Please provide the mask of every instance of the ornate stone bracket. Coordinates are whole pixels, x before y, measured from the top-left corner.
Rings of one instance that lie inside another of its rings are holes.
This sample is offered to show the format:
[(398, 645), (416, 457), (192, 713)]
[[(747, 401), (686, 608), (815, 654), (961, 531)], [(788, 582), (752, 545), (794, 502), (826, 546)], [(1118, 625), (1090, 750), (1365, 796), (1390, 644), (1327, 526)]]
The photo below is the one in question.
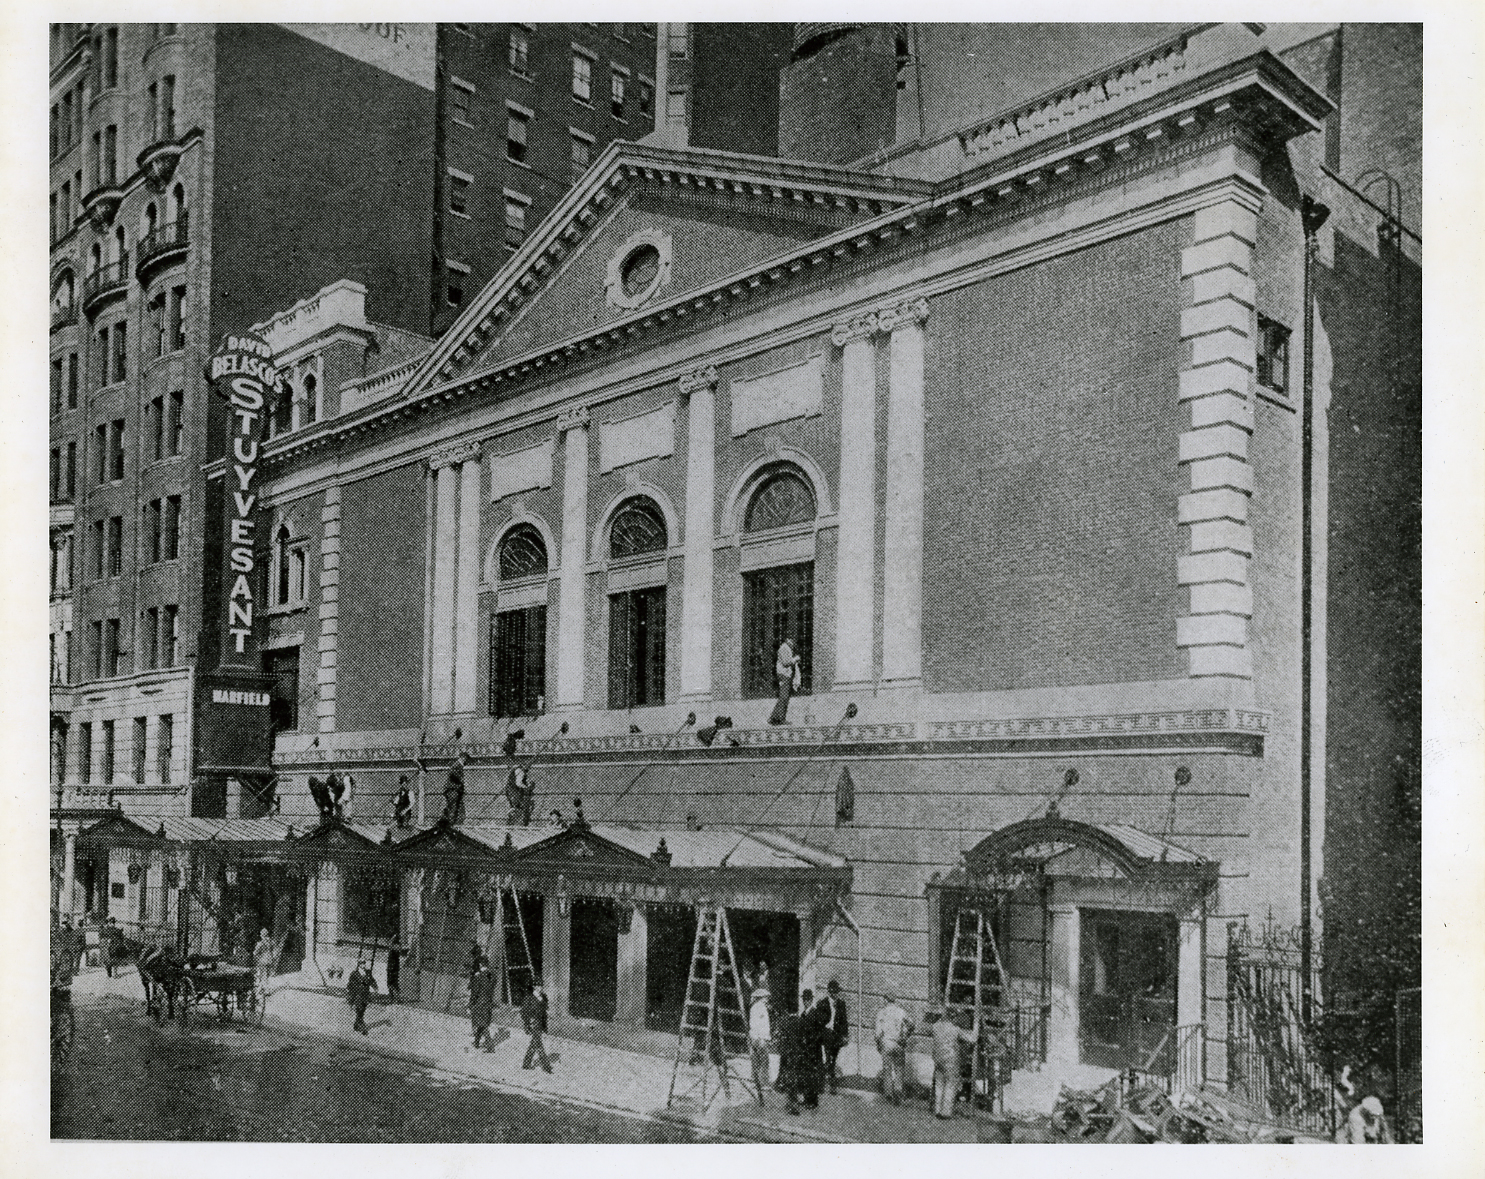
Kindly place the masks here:
[(84, 197), (84, 205), (89, 219), (95, 230), (100, 232), (111, 225), (124, 196), (123, 190), (115, 186), (105, 186), (94, 190)]
[(834, 325), (830, 338), (835, 346), (840, 347), (857, 340), (868, 339), (878, 333), (888, 333), (900, 326), (923, 322), (929, 314), (929, 305), (926, 298), (918, 297), (853, 317), (845, 323)]
[(707, 365), (679, 377), (679, 390), (683, 396), (689, 396), (699, 388), (715, 388), (718, 382), (718, 374), (714, 365)]
[(587, 428), (590, 423), (590, 412), (586, 406), (580, 406), (559, 413), (556, 422), (556, 427), (559, 434), (578, 428)]
[(183, 145), (177, 142), (166, 141), (149, 146), (137, 156), (138, 167), (143, 171), (150, 186), (157, 192), (163, 192), (171, 179), (184, 150)]

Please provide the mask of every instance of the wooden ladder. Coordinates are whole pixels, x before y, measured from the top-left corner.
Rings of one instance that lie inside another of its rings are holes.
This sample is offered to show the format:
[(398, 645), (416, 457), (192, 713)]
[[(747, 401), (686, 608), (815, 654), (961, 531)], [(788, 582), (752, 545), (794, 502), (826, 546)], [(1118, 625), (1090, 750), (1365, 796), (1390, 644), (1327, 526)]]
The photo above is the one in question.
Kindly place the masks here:
[(499, 890), (498, 896), (504, 965), (503, 980), (506, 1002), (514, 1005), (518, 1002), (514, 978), (518, 973), (524, 973), (527, 993), (534, 983), (535, 975), (528, 937), (515, 888), (512, 884)]
[[(945, 981), (944, 997), (945, 1017), (950, 1018), (963, 1013), (970, 1014), (982, 1031), (1004, 1005), (1008, 981), (990, 922), (979, 908), (963, 908), (957, 913), (949, 966)], [(979, 1094), (981, 1081), (986, 1081), (993, 1100), (996, 1077), (994, 1062), (986, 1059), (980, 1044), (973, 1045), (970, 1062), (971, 1093)]]
[[(748, 1022), (725, 908), (718, 906), (699, 910), (688, 980), (682, 1010), (667, 1108), (678, 1098), (688, 1098), (700, 1091), (697, 1100), (703, 1113), (720, 1092), (730, 1096), (733, 1080), (761, 1100), (749, 1073), (734, 1066), (731, 1058), (748, 1054)], [(678, 1091), (682, 1068), (700, 1067), (698, 1076)], [(717, 1087), (710, 1086), (715, 1073)]]

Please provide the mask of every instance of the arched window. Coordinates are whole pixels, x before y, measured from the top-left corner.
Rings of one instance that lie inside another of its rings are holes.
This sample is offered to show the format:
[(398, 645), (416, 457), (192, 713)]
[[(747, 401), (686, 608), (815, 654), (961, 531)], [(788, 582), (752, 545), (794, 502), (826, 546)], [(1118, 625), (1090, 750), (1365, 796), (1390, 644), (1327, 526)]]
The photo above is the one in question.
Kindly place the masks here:
[(319, 416), (317, 398), (317, 379), (313, 373), (307, 373), (302, 379), (304, 407), (302, 417), (302, 423), (306, 425), (315, 422)]
[(514, 580), (546, 574), (548, 568), (548, 559), (544, 541), (537, 528), (529, 524), (521, 524), (510, 530), (502, 540), (499, 550), (499, 577), (501, 581)]
[[(777, 691), (775, 666), (780, 644), (787, 638), (800, 661), (800, 692), (810, 692), (812, 677), (814, 560), (810, 554), (799, 551), (797, 527), (811, 523), (817, 517), (817, 503), (811, 484), (796, 467), (782, 466), (766, 473), (749, 498), (744, 516), (745, 545), (743, 554), (744, 626), (742, 661), (744, 696), (759, 698), (773, 695)], [(777, 538), (769, 535), (785, 529), (792, 530)]]
[[(544, 581), (533, 586), (501, 591), (490, 632), (490, 713), (497, 718), (539, 714), (545, 706), (545, 642), (547, 622)], [(542, 535), (534, 525), (522, 523), (509, 530), (500, 542), (497, 560), (499, 581), (504, 583), (544, 577), (548, 569), (547, 551)]]
[(186, 201), (185, 190), (182, 184), (177, 183), (172, 190), (172, 221), (179, 221), (186, 215)]
[(89, 262), (89, 273), (93, 275), (97, 275), (101, 269), (103, 262), (103, 255), (101, 243), (95, 243), (90, 247)]
[(609, 554), (612, 559), (637, 558), (652, 553), (656, 559), (640, 568), (649, 575), (636, 587), (609, 594), (610, 635), (609, 654), (609, 707), (617, 709), (664, 704), (665, 696), (666, 640), (666, 596), (664, 555), (669, 541), (664, 514), (653, 500), (639, 495), (621, 505), (610, 524)]
[(274, 389), (270, 419), (270, 432), (271, 436), (288, 431), (292, 424), (292, 413), (293, 391), (287, 381), (280, 380)]
[(152, 200), (145, 208), (141, 228), (142, 236), (147, 238), (154, 233), (158, 225), (158, 212), (155, 204)]
[(291, 606), (303, 604), (307, 595), (307, 569), (308, 545), (305, 539), (295, 539), (287, 524), (282, 524), (275, 535), (271, 566), (273, 585), (270, 599), (273, 606)]
[(119, 225), (115, 229), (110, 255), (110, 263), (123, 263), (126, 259), (127, 255), (125, 247), (126, 240), (123, 226)]
[(664, 515), (656, 504), (648, 498), (637, 497), (624, 504), (614, 516), (610, 529), (610, 557), (618, 559), (664, 550), (667, 545), (667, 531)]

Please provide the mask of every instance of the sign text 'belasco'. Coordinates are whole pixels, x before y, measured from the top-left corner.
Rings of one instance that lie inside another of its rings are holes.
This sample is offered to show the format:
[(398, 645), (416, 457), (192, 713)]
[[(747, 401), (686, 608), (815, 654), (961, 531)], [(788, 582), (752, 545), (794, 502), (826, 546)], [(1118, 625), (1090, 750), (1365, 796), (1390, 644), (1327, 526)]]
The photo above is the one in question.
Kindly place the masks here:
[(210, 359), (205, 372), (215, 391), (226, 399), (229, 409), (226, 484), (224, 491), (225, 532), (224, 539), (225, 562), (221, 652), (221, 665), (256, 669), (257, 657), (255, 634), (255, 513), (258, 497), (256, 480), (260, 438), (268, 401), (278, 379), (270, 345), (254, 334), (227, 335), (220, 350)]

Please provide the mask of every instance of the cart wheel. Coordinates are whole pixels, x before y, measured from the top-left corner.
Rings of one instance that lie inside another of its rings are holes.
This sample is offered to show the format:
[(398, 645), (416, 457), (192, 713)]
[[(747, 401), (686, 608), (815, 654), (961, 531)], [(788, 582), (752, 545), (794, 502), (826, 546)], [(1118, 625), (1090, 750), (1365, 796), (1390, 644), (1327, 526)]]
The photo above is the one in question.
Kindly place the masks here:
[(189, 977), (182, 979), (179, 992), (179, 1007), (177, 1018), (180, 1028), (188, 1027), (190, 1009), (197, 1001), (197, 996), (194, 984)]

